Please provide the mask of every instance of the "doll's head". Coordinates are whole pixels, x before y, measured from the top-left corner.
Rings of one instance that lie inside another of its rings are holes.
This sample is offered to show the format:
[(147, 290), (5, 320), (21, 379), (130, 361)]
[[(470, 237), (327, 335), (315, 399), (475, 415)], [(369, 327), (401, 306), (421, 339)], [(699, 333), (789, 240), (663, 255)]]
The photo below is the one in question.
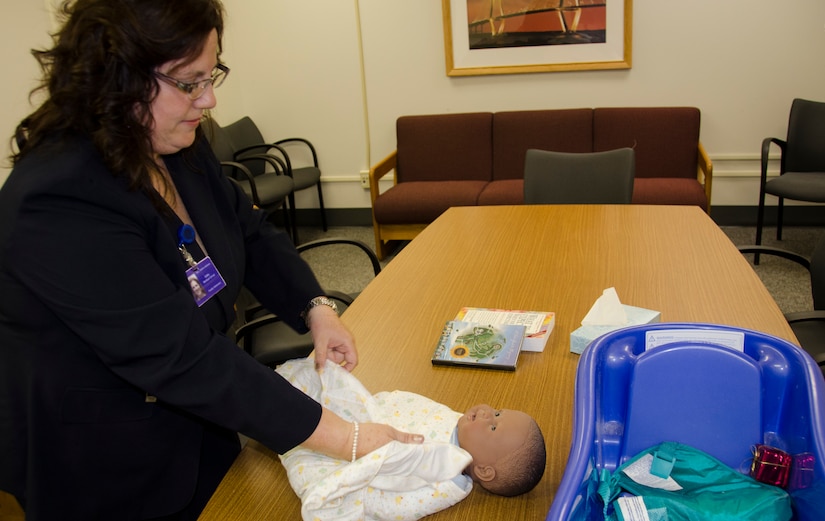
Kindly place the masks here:
[(534, 488), (543, 475), (546, 463), (546, 451), (542, 432), (533, 418), (522, 411), (506, 409), (494, 409), (486, 404), (473, 406), (459, 419), (457, 427), (459, 445), (470, 453), (474, 461), (464, 470), (473, 480), (492, 493), (504, 496), (514, 496), (522, 494)]

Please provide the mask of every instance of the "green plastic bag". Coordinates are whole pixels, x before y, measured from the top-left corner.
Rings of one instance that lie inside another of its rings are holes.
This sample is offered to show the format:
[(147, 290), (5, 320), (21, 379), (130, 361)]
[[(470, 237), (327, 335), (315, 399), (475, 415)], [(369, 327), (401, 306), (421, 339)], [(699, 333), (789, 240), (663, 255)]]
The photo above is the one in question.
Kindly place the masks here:
[(612, 475), (605, 471), (600, 482), (598, 492), (604, 502), (604, 519), (615, 521), (687, 521), (710, 520), (716, 521), (769, 520), (786, 521), (792, 518), (791, 498), (783, 489), (762, 483), (732, 469), (713, 457), (697, 449), (673, 442), (666, 442), (640, 453), (615, 470)]

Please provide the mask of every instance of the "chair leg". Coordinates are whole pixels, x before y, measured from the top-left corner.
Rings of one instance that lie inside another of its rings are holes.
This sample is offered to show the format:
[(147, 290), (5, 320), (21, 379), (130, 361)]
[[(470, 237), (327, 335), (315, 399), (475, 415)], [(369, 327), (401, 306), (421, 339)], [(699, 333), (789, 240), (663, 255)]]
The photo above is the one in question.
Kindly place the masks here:
[(291, 217), (291, 233), (294, 245), (298, 245), (299, 243), (297, 228), (297, 218), (294, 191), (288, 195), (289, 205)]
[[(765, 193), (762, 191), (760, 191), (760, 197), (758, 207), (757, 221), (756, 232), (755, 245), (762, 245), (762, 236), (764, 220), (765, 204)], [(757, 252), (754, 256), (754, 265), (759, 265), (760, 256)]]
[(776, 236), (777, 240), (781, 240), (782, 238), (783, 215), (784, 203), (783, 205), (784, 199), (780, 197), (778, 200), (777, 215), (777, 232)]
[(375, 253), (379, 260), (384, 260), (386, 254), (386, 250), (379, 230), (379, 226), (374, 220), (373, 222), (375, 242)]
[(294, 218), (290, 215), (291, 209), (288, 205), (285, 199), (281, 206), (284, 222), (284, 228), (289, 235), (293, 242), (293, 244), (297, 244), (297, 238), (293, 235), (294, 231), (292, 224)]
[(317, 184), (317, 188), (321, 219), (322, 223), (322, 228), (325, 232), (328, 230), (326, 217), (324, 204), (323, 200), (322, 187), (320, 180)]

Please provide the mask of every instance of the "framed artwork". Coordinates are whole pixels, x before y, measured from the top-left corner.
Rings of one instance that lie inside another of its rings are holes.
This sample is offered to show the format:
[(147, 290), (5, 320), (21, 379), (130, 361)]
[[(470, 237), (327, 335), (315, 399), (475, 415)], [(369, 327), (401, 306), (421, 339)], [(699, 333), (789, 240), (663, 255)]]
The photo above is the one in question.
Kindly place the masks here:
[(442, 0), (447, 76), (462, 76), (586, 70), (630, 69), (631, 65), (632, 0)]

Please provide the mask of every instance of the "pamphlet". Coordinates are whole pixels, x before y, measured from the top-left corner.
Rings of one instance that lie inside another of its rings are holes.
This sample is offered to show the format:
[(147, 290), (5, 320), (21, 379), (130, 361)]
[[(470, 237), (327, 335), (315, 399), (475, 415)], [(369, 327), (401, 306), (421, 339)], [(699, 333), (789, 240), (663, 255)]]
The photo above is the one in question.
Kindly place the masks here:
[(461, 309), (455, 319), (460, 320), (498, 325), (521, 325), (525, 327), (525, 336), (521, 351), (542, 352), (552, 331), (555, 324), (555, 312), (546, 312), (465, 307)]
[(432, 365), (456, 365), (505, 370), (515, 370), (518, 357), (525, 336), (525, 325), (490, 324), (455, 320), (451, 320), (446, 323), (432, 358)]

